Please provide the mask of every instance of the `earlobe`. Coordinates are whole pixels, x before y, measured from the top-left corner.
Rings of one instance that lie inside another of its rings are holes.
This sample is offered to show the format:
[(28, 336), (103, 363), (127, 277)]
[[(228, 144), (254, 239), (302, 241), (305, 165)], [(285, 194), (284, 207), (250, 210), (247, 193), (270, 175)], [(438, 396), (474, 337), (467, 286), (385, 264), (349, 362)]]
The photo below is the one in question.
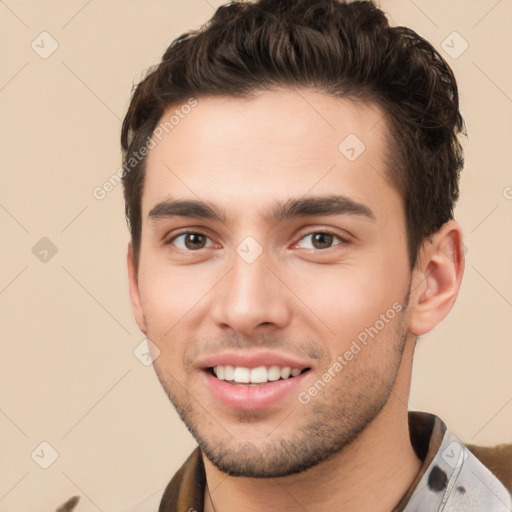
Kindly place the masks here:
[(133, 314), (140, 330), (145, 334), (147, 334), (147, 326), (142, 306), (139, 289), (137, 268), (135, 263), (132, 244), (128, 243), (127, 262), (129, 282), (129, 291)]
[(411, 312), (409, 330), (417, 336), (425, 334), (431, 330), (444, 319), (453, 307), (460, 288), (464, 267), (464, 254), (462, 240), (462, 231), (458, 223), (452, 220), (443, 225), (424, 245), (421, 252), (420, 259), (413, 273), (413, 290), (411, 290)]

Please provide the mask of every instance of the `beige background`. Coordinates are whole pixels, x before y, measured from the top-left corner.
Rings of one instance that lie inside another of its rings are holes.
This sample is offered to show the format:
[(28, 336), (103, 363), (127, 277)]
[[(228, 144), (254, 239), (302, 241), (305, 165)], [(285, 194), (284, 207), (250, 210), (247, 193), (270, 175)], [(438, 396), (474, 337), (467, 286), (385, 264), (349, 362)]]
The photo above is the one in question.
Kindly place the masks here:
[[(168, 403), (151, 368), (144, 365), (132, 354), (143, 338), (133, 319), (128, 301), (125, 256), (128, 235), (123, 214), (122, 190), (119, 185), (100, 202), (91, 193), (116, 171), (120, 165), (119, 134), (133, 80), (137, 81), (146, 67), (157, 62), (172, 39), (207, 20), (221, 2), (215, 0), (147, 1), (80, 0), (42, 1), (0, 0), (0, 46), (4, 49), (0, 83), (2, 185), (0, 191), (1, 256), (0, 301), (2, 338), (0, 366), (0, 511), (50, 511), (74, 493), (83, 496), (78, 511), (115, 511), (136, 503), (164, 486), (195, 444)], [(409, 25), (438, 47), (453, 67), (460, 84), (462, 108), (468, 125), (467, 162), (462, 182), (462, 196), (456, 214), (466, 234), (467, 264), (461, 295), (450, 317), (436, 330), (421, 340), (417, 349), (410, 408), (438, 413), (464, 441), (484, 444), (512, 441), (512, 172), (512, 77), (510, 68), (512, 3), (494, 0), (389, 0), (381, 2), (395, 23)], [(32, 249), (43, 236), (49, 238), (58, 251), (41, 262), (47, 242)], [(470, 46), (455, 59), (440, 48), (446, 38), (452, 54), (464, 48), (456, 30)], [(51, 450), (38, 445), (46, 440), (59, 454), (48, 470), (37, 465), (50, 461)], [(58, 44), (57, 50), (47, 57), (53, 41), (42, 33), (46, 30)]]

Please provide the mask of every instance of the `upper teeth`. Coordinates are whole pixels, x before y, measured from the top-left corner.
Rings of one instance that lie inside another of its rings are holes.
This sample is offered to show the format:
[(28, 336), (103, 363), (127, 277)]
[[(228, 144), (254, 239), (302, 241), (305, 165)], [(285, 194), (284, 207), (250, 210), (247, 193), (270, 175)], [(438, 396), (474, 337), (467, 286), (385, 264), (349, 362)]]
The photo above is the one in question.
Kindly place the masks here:
[(218, 379), (222, 380), (233, 381), (239, 383), (263, 383), (269, 381), (275, 381), (281, 378), (286, 379), (291, 376), (294, 377), (299, 375), (302, 370), (297, 368), (273, 366), (268, 367), (262, 366), (256, 368), (236, 367), (229, 365), (219, 366), (214, 366), (213, 370)]

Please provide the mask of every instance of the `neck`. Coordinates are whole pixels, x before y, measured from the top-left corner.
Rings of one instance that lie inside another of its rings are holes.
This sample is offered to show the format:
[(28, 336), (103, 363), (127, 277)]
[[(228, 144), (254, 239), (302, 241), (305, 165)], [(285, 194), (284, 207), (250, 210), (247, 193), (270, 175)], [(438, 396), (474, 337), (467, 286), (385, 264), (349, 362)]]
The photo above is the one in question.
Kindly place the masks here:
[[(351, 444), (327, 460), (310, 469), (298, 474), (280, 478), (260, 479), (227, 476), (215, 467), (204, 457), (207, 484), (204, 512), (235, 512), (242, 510), (249, 512), (265, 510), (269, 512), (294, 512), (299, 508), (313, 512), (329, 510), (342, 510), (346, 512), (390, 512), (409, 488), (420, 468), (421, 462), (417, 457), (410, 442), (407, 405), (410, 377), (410, 369), (405, 376), (401, 370), (388, 401), (379, 414)], [(407, 347), (403, 359), (407, 359), (407, 352)]]

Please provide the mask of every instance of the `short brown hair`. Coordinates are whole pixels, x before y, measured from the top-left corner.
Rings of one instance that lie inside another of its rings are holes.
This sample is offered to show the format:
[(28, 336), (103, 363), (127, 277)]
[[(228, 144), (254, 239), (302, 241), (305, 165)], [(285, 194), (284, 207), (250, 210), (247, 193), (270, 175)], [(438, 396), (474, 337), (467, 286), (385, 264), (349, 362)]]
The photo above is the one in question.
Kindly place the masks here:
[(256, 91), (280, 87), (308, 87), (326, 94), (376, 103), (384, 111), (390, 134), (388, 153), (388, 177), (403, 199), (406, 222), (410, 265), (414, 266), (421, 243), (453, 217), (453, 209), (459, 193), (459, 175), (463, 165), (463, 155), (458, 136), (465, 128), (459, 110), (457, 85), (450, 67), (432, 45), (409, 28), (390, 26), (384, 13), (370, 1), (316, 0), (260, 0), (254, 3), (234, 2), (219, 7), (210, 21), (197, 30), (187, 32), (172, 42), (160, 61), (135, 88), (122, 128), (121, 140), (123, 155), (123, 180), (127, 220), (130, 228), (136, 264), (139, 256), (141, 236), (141, 200), (144, 186), (145, 158), (133, 159), (154, 131), (167, 107), (205, 95), (247, 97)]

